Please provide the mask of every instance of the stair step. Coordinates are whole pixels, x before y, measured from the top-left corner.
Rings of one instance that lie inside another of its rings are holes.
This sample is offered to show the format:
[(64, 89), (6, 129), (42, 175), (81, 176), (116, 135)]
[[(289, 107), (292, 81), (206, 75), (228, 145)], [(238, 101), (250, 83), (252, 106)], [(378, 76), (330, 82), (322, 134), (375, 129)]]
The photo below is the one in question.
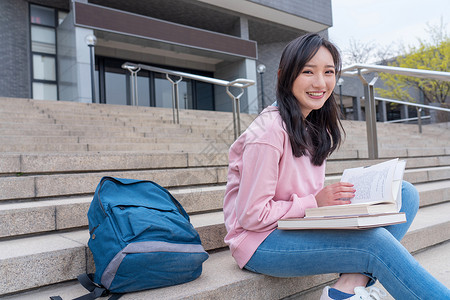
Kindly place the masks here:
[[(18, 291), (55, 283), (57, 278), (61, 281), (73, 279), (80, 273), (92, 271), (92, 259), (86, 250), (86, 244), (89, 236), (86, 230), (81, 231), (26, 238), (0, 242), (0, 262), (4, 266), (0, 271), (0, 294), (12, 293)], [(239, 270), (228, 250), (212, 253), (210, 258), (204, 263), (204, 271), (201, 277), (193, 282), (177, 286), (140, 292), (126, 295), (124, 299), (175, 299), (184, 298), (207, 299), (239, 299), (243, 298), (260, 299), (277, 299), (301, 292), (336, 278), (336, 274), (330, 274), (284, 279), (269, 277)], [(450, 202), (421, 208), (409, 231), (402, 242), (410, 252), (427, 248), (449, 240), (448, 231), (450, 227)], [(70, 284), (59, 290), (48, 290), (33, 292), (34, 299), (43, 299), (50, 296), (55, 292), (67, 298), (71, 298), (84, 293), (83, 289), (75, 284)], [(18, 298), (26, 295), (17, 295)], [(245, 286), (245, 289), (239, 288)]]
[[(299, 290), (303, 289), (302, 291), (286, 298), (290, 300), (311, 300), (319, 298), (324, 285), (329, 285), (331, 280), (335, 279), (337, 275), (331, 274), (284, 279), (254, 274), (245, 270), (238, 270), (227, 250), (214, 254), (204, 263), (202, 276), (190, 283), (164, 288), (156, 289), (152, 291), (143, 291), (122, 296), (122, 299), (136, 300), (141, 299), (190, 299), (189, 297), (197, 299), (243, 299), (247, 289), (242, 289), (238, 282), (242, 280), (252, 288), (252, 294), (248, 295), (248, 299), (279, 299), (289, 292), (294, 293)], [(414, 254), (415, 259), (436, 278), (448, 288), (450, 288), (450, 276), (448, 272), (450, 268), (450, 242), (447, 241)], [(50, 296), (60, 295), (64, 299), (71, 299), (88, 293), (76, 280), (67, 282), (40, 288), (36, 290), (2, 298), (6, 300), (48, 300)], [(387, 293), (385, 300), (395, 300), (378, 281), (374, 286), (379, 288)], [(271, 286), (275, 290), (287, 290), (285, 294), (279, 294), (275, 291), (267, 291)], [(212, 295), (211, 291), (217, 288), (221, 291), (221, 295)], [(231, 292), (233, 286), (238, 287), (239, 294)], [(215, 276), (221, 279), (214, 280)]]
[[(45, 136), (43, 135), (27, 136), (8, 135), (0, 137), (0, 143), (4, 145), (8, 144), (12, 145), (43, 144), (102, 144), (106, 145), (144, 143), (174, 144), (180, 144), (186, 147), (188, 143), (206, 144), (209, 143), (221, 143), (215, 139), (207, 138), (199, 136), (190, 136), (188, 137), (185, 135), (177, 137), (154, 137), (148, 136), (144, 137), (122, 136), (104, 136), (90, 137), (82, 136), (60, 135), (55, 135)], [(224, 140), (220, 142), (228, 147), (230, 145)]]
[[(326, 168), (327, 174), (341, 174), (344, 169), (367, 166), (386, 161), (386, 157), (381, 159), (371, 160), (367, 159), (351, 160), (337, 160), (331, 159), (326, 161)], [(431, 157), (411, 157), (399, 158), (406, 160), (406, 169), (412, 169), (428, 167), (445, 167), (450, 166), (450, 156), (433, 156)]]
[(408, 233), (401, 242), (411, 253), (445, 241), (450, 240), (450, 236), (448, 233), (450, 230), (450, 202), (437, 204), (420, 208), (418, 213), (412, 224)]
[(95, 173), (46, 175), (7, 177), (0, 177), (0, 200), (33, 198), (72, 195), (91, 194), (103, 176), (108, 176), (146, 180), (152, 180), (165, 187), (180, 187), (194, 185), (216, 184), (225, 182), (227, 169), (226, 167), (206, 167), (204, 168), (197, 168), (137, 171), (126, 171)]
[[(0, 200), (5, 200), (35, 198), (52, 197), (71, 195), (91, 194), (102, 177), (107, 176), (147, 180), (151, 180), (156, 182), (165, 187), (180, 187), (192, 185), (219, 184), (226, 183), (227, 173), (227, 166), (218, 166), (216, 167), (185, 168), (153, 170), (119, 171), (99, 172), (75, 174), (35, 175), (26, 176), (0, 177), (0, 189), (2, 192), (0, 195)], [(420, 183), (450, 179), (450, 166), (440, 167), (416, 169), (410, 169), (405, 171), (404, 179), (414, 184)], [(327, 176), (325, 179), (325, 185), (340, 181), (340, 176)]]
[(78, 275), (86, 271), (86, 255), (85, 246), (86, 240), (80, 240), (80, 235), (84, 232), (73, 232), (64, 234), (57, 234), (26, 238), (0, 242), (0, 263), (2, 267), (0, 270), (0, 295), (21, 290), (73, 279)]
[[(228, 153), (227, 149), (221, 150), (211, 144), (211, 147), (205, 146), (205, 151), (194, 153), (141, 153), (137, 152), (121, 153), (108, 153), (104, 152), (100, 153), (83, 152), (61, 153), (42, 153), (0, 154), (0, 174), (15, 173), (58, 173), (72, 171), (95, 171), (118, 170), (167, 168), (182, 167), (205, 166), (216, 166), (218, 165), (227, 166), (228, 162)], [(357, 156), (357, 152), (353, 150), (334, 155), (327, 161), (326, 169), (327, 175), (336, 174), (341, 174), (344, 169), (370, 165), (387, 160), (386, 158), (375, 160), (360, 159), (356, 161)], [(416, 157), (406, 158), (407, 162), (406, 169), (430, 167), (443, 167), (450, 166), (450, 155), (448, 156)]]
[[(48, 232), (57, 230), (74, 229), (81, 227), (87, 227), (88, 223), (86, 215), (93, 196), (73, 197), (27, 202), (8, 203), (0, 204), (0, 217), (2, 221), (2, 225), (0, 228), (0, 238)], [(225, 190), (225, 186), (208, 186), (171, 189), (169, 190), (189, 214), (193, 213), (197, 214), (221, 209)], [(196, 215), (191, 218), (202, 220), (202, 215)], [(220, 246), (216, 244), (210, 248)], [(211, 215), (206, 217), (211, 220)], [(218, 218), (223, 221), (223, 216)]]
[(155, 143), (148, 142), (144, 143), (135, 143), (131, 144), (125, 143), (115, 144), (103, 143), (82, 144), (78, 143), (54, 144), (36, 144), (32, 143), (26, 144), (0, 144), (0, 152), (19, 153), (52, 152), (119, 152), (123, 151), (132, 152), (151, 152), (155, 151), (176, 152), (191, 152), (200, 153), (209, 152), (211, 148), (221, 152), (228, 150), (228, 145), (224, 144), (210, 145), (212, 144), (207, 142), (194, 144), (186, 143), (182, 144), (178, 143)]
[(13, 117), (3, 118), (1, 119), (3, 123), (18, 124), (29, 124), (27, 125), (36, 124), (45, 124), (49, 125), (50, 124), (56, 124), (54, 120), (44, 115), (36, 114), (30, 114), (29, 116), (19, 117), (11, 118)]
[[(450, 166), (446, 166), (442, 167), (421, 168), (413, 169), (406, 169), (404, 175), (403, 179), (413, 184), (425, 183), (425, 182), (445, 180), (450, 179)], [(342, 175), (332, 175), (330, 176), (326, 176), (325, 181), (325, 185), (331, 184), (340, 181)]]
[[(147, 169), (174, 168), (181, 168), (195, 165), (195, 154), (179, 153), (103, 153), (55, 153), (47, 154), (43, 154), (0, 154), (0, 173), (28, 173), (58, 173), (82, 171), (132, 170)], [(208, 158), (214, 161), (214, 155), (205, 155), (201, 158)]]
[[(158, 299), (248, 299), (279, 299), (307, 289), (311, 286), (319, 285), (336, 278), (336, 274), (330, 274), (291, 278), (278, 278), (252, 273), (248, 271), (239, 269), (230, 254), (228, 250), (209, 255), (211, 256), (203, 265), (203, 271), (201, 276), (197, 280), (179, 285), (134, 293), (125, 294), (121, 299), (139, 300)], [(45, 287), (35, 291), (4, 298), (11, 300), (15, 299), (28, 300), (47, 300), (51, 296), (59, 295), (64, 299), (71, 299), (84, 295), (88, 292), (77, 281), (70, 282), (50, 287)]]
[[(86, 227), (88, 224), (86, 216), (93, 195), (88, 196), (61, 198), (49, 200), (0, 204), (0, 215), (4, 224), (0, 229), (0, 238), (9, 237), (27, 234), (34, 234), (57, 230), (72, 229), (80, 227)], [(220, 227), (216, 230), (222, 233), (223, 227), (223, 217), (220, 213), (208, 214), (200, 214), (210, 211), (216, 211), (221, 210), (225, 191), (225, 185), (218, 185), (216, 186), (204, 186), (185, 188), (177, 188), (169, 190), (173, 195), (182, 205), (187, 212), (192, 215), (193, 222), (205, 223), (205, 220), (215, 220), (207, 226), (210, 226), (209, 230), (213, 230), (212, 225)], [(445, 181), (417, 184), (416, 187), (420, 194), (421, 207), (440, 203), (450, 201), (450, 180)], [(211, 241), (209, 249), (219, 248), (223, 246), (222, 235), (220, 233), (220, 239)], [(218, 243), (212, 244), (213, 241)]]

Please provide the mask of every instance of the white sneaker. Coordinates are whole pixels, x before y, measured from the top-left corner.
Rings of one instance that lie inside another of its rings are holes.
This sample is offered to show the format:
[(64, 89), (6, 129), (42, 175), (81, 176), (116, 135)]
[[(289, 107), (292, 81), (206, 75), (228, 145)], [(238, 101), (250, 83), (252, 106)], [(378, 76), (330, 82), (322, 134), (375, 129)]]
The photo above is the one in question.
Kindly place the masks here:
[[(353, 300), (379, 300), (385, 297), (386, 293), (383, 291), (375, 287), (370, 287), (368, 291), (363, 287), (356, 287), (354, 290), (355, 293), (356, 294), (346, 299)], [(323, 290), (320, 300), (331, 300), (333, 299), (328, 296), (328, 294), (330, 287), (326, 286)]]
[(328, 293), (330, 288), (331, 287), (327, 286), (325, 287), (324, 288), (322, 294), (319, 300), (332, 300), (328, 295)]

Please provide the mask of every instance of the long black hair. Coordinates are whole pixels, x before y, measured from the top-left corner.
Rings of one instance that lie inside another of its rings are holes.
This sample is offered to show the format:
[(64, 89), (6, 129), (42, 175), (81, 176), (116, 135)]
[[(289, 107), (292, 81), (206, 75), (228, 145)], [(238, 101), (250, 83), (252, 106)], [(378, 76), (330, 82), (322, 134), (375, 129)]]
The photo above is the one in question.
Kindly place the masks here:
[(312, 110), (306, 118), (304, 118), (298, 101), (293, 94), (292, 89), (295, 80), (303, 69), (306, 63), (316, 54), (320, 47), (325, 47), (331, 54), (334, 62), (336, 78), (339, 78), (342, 66), (340, 54), (338, 50), (333, 44), (317, 34), (307, 34), (292, 41), (286, 46), (282, 54), (278, 71), (277, 91), (276, 93), (279, 110), (281, 117), (285, 124), (287, 133), (288, 133), (294, 156), (299, 157), (305, 155), (310, 155), (310, 159), (313, 165), (320, 166), (329, 155), (340, 146), (342, 137), (340, 132), (344, 133), (343, 127), (339, 119), (340, 113), (334, 97), (334, 93), (332, 93), (323, 106), (317, 110)]

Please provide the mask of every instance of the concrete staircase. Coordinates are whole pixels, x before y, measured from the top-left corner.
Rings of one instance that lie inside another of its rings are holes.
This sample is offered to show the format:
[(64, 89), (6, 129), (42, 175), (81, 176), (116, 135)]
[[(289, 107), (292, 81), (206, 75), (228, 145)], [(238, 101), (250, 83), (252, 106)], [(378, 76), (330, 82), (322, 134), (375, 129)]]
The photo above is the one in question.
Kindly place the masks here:
[[(152, 180), (169, 189), (190, 215), (192, 222), (200, 234), (205, 249), (210, 252), (210, 258), (205, 262), (202, 276), (195, 281), (181, 285), (125, 295), (122, 299), (282, 299), (317, 299), (322, 287), (336, 279), (336, 273), (287, 279), (273, 278), (239, 270), (223, 242), (225, 231), (221, 209), (227, 174), (227, 150), (233, 140), (232, 113), (187, 110), (180, 112), (180, 124), (173, 124), (171, 109), (42, 101), (23, 99), (0, 98), (0, 299), (46, 299), (57, 294), (68, 300), (84, 294), (85, 290), (74, 281), (77, 275), (94, 270), (92, 257), (87, 245), (88, 237), (86, 213), (96, 186), (103, 176), (111, 176)], [(421, 207), (415, 222), (403, 242), (409, 251), (416, 252), (442, 247), (450, 238), (450, 131), (448, 126), (425, 126), (423, 135), (417, 132), (417, 125), (378, 124), (378, 130), (381, 161), (396, 157), (408, 159), (405, 178), (418, 188), (421, 198)], [(367, 159), (365, 123), (344, 121), (347, 137), (343, 146), (327, 161), (326, 184), (338, 181), (342, 171), (346, 168), (376, 163)], [(242, 129), (249, 125), (255, 116), (242, 114)]]

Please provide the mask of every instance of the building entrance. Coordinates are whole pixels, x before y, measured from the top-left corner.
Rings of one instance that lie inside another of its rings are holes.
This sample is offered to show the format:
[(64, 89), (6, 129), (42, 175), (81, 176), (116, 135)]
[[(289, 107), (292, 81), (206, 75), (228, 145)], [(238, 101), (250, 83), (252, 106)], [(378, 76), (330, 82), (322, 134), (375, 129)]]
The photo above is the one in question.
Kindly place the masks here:
[[(97, 56), (95, 69), (96, 97), (100, 103), (124, 105), (132, 105), (131, 92), (131, 77), (129, 72), (121, 68), (122, 64), (127, 61), (119, 59)], [(164, 74), (142, 70), (138, 72), (137, 80), (138, 92), (138, 106), (146, 106), (172, 108), (172, 85), (166, 78)], [(188, 79), (184, 79), (178, 84), (179, 92), (179, 109), (188, 109), (214, 110), (214, 88), (212, 84), (197, 81)], [(169, 69), (200, 75), (212, 77), (213, 73), (174, 68)], [(168, 68), (164, 66), (156, 66), (159, 67)]]

